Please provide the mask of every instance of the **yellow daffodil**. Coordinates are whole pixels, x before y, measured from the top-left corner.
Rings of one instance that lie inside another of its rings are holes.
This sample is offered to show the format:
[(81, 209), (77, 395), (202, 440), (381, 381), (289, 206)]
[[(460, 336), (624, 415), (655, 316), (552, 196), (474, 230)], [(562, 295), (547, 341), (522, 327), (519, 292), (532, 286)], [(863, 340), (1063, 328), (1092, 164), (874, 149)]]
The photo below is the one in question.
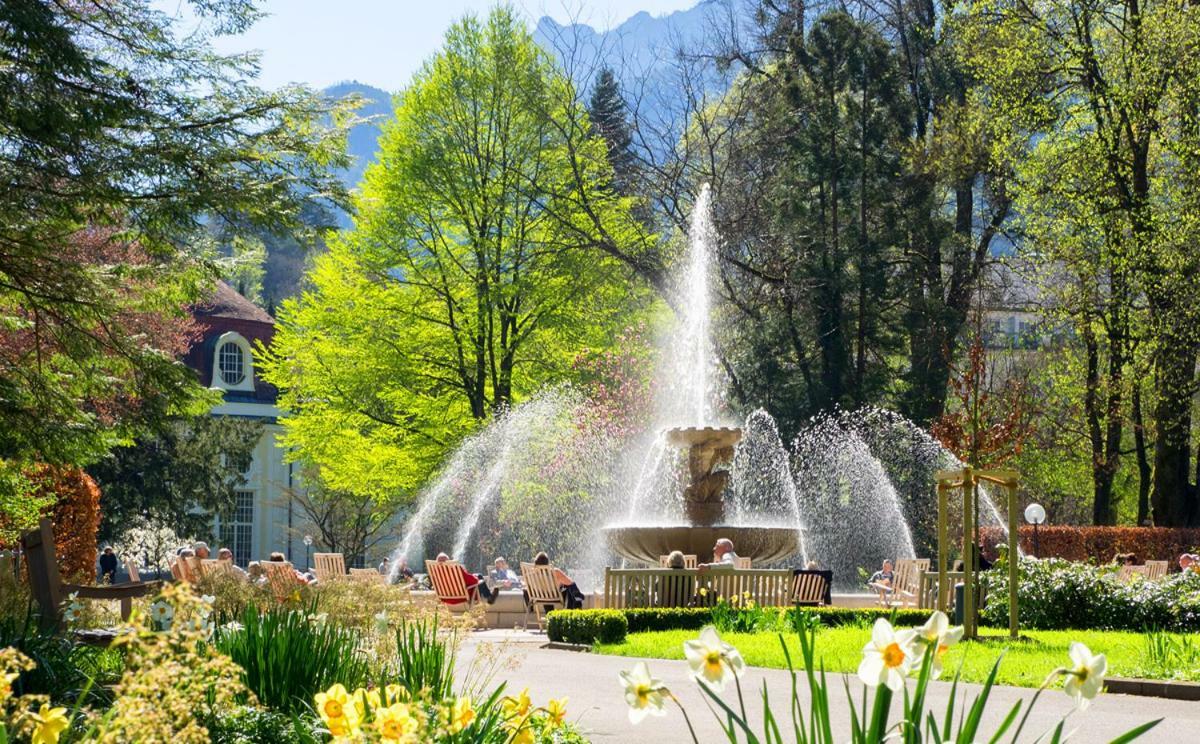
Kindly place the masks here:
[(335, 684), (326, 691), (315, 695), (315, 701), (317, 710), (323, 722), (334, 736), (348, 736), (357, 726), (358, 718), (349, 694), (343, 685)]
[(467, 728), (476, 717), (476, 713), (472, 705), (471, 699), (467, 697), (457, 698), (450, 708), (448, 730), (453, 734), (459, 733)]
[(745, 663), (737, 649), (721, 640), (715, 628), (709, 624), (703, 628), (698, 639), (684, 642), (685, 655), (694, 676), (715, 691), (720, 692), (729, 680), (741, 676), (745, 668)]
[(647, 714), (662, 716), (666, 715), (665, 704), (665, 688), (660, 680), (651, 676), (647, 664), (641, 660), (629, 671), (620, 671), (620, 679), (625, 691), (625, 698), (629, 708), (629, 718), (631, 723), (636, 724), (643, 720)]
[(380, 708), (382, 703), (379, 689), (367, 690), (359, 687), (352, 695), (356, 717), (361, 720), (367, 717), (368, 712)]
[(698, 591), (700, 597), (706, 597), (708, 593), (708, 589), (705, 587), (700, 587)]
[(565, 697), (560, 699), (550, 699), (546, 707), (547, 719), (546, 724), (548, 728), (553, 729), (560, 727), (565, 723), (566, 709), (568, 698)]
[(905, 678), (913, 666), (913, 642), (917, 631), (912, 630), (894, 631), (890, 623), (884, 618), (878, 618), (872, 632), (872, 638), (863, 648), (863, 658), (858, 670), (858, 675), (865, 685), (872, 688), (884, 683), (895, 693), (903, 687)]
[(1078, 706), (1081, 710), (1086, 708), (1090, 702), (1101, 690), (1107, 670), (1107, 662), (1104, 654), (1093, 655), (1085, 644), (1078, 642), (1073, 642), (1068, 649), (1073, 665), (1068, 668), (1065, 689), (1066, 693), (1075, 698)]
[(942, 660), (949, 648), (957, 643), (963, 636), (963, 627), (951, 628), (946, 614), (940, 611), (935, 611), (924, 625), (916, 630), (915, 642), (924, 646), (933, 648), (931, 675), (935, 679), (939, 677), (943, 669)]
[(29, 719), (34, 723), (33, 734), (31, 740), (32, 744), (56, 744), (62, 732), (69, 727), (70, 721), (66, 714), (67, 709), (63, 707), (51, 707), (47, 704), (42, 704), (38, 712), (28, 714)]
[(524, 718), (529, 712), (531, 708), (531, 700), (527, 687), (521, 691), (517, 697), (505, 697), (502, 702), (502, 709), (506, 717), (517, 717)]
[(419, 728), (419, 721), (413, 717), (407, 704), (401, 703), (395, 703), (389, 706), (376, 709), (376, 724), (383, 742), (416, 742)]
[(384, 691), (384, 700), (385, 704), (390, 705), (397, 702), (407, 702), (410, 697), (406, 688), (401, 685), (392, 683), (385, 686)]

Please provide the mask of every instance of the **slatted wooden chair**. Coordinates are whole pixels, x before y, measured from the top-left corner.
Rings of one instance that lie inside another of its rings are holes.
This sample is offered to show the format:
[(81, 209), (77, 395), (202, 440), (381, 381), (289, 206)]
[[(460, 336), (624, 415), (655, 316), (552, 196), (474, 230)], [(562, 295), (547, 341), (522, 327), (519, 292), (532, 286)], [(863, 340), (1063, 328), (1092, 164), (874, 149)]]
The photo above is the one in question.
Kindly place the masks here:
[(266, 560), (259, 563), (263, 569), (267, 580), (266, 584), (276, 599), (281, 602), (287, 600), (301, 585), (297, 578), (295, 570), (292, 564), (286, 561), (274, 561)]
[[(696, 554), (684, 554), (684, 568), (691, 569), (697, 568), (698, 558)], [(662, 568), (669, 568), (669, 555), (661, 555), (659, 558), (659, 566)]]
[[(377, 569), (369, 568), (352, 568), (349, 569), (348, 578), (355, 581), (359, 581), (365, 583), (371, 583), (386, 584), (386, 578), (384, 575), (379, 573)], [(319, 573), (317, 578), (320, 579)]]
[[(129, 618), (131, 611), (132, 599), (152, 594), (160, 590), (162, 582), (156, 581), (117, 584), (104, 586), (87, 586), (62, 583), (57, 561), (52, 524), (49, 518), (41, 518), (38, 529), (23, 533), (21, 540), (29, 575), (31, 591), (35, 600), (41, 608), (43, 622), (52, 628), (61, 625), (61, 607), (64, 597), (74, 594), (80, 598), (119, 601), (122, 620)], [(89, 639), (84, 641), (106, 644), (111, 640), (111, 634), (99, 634), (99, 640)]]
[(521, 567), (522, 579), (527, 595), (525, 622), (527, 626), (528, 612), (532, 609), (538, 622), (539, 630), (544, 630), (544, 616), (551, 609), (564, 609), (565, 603), (561, 590), (555, 578), (552, 565), (538, 565), (522, 562)]
[(138, 583), (141, 581), (137, 562), (132, 558), (128, 558), (125, 562), (130, 583)]
[(464, 579), (462, 566), (458, 563), (453, 561), (440, 562), (433, 560), (426, 560), (426, 567), (430, 583), (438, 598), (443, 603), (449, 605), (466, 604), (469, 610), (479, 599), (478, 590), (469, 590)]
[(822, 570), (795, 570), (790, 593), (790, 603), (794, 605), (809, 606), (819, 606), (831, 604), (831, 593), (832, 571)]
[(1148, 579), (1148, 569), (1146, 565), (1121, 565), (1117, 574), (1117, 580), (1122, 583), (1131, 583), (1137, 580), (1144, 580)]
[(752, 559), (749, 557), (738, 556), (735, 561), (735, 568), (740, 570), (751, 569), (752, 567)]
[(324, 582), (343, 577), (347, 575), (344, 557), (342, 553), (314, 553), (313, 558), (313, 572), (319, 582)]
[(1169, 561), (1162, 560), (1156, 561), (1147, 560), (1145, 563), (1146, 569), (1146, 576), (1147, 580), (1155, 581), (1160, 580), (1166, 577), (1169, 570)]
[(898, 559), (896, 562), (893, 586), (894, 590), (889, 597), (895, 605), (918, 607), (920, 599), (921, 576), (929, 570), (931, 561), (927, 559)]

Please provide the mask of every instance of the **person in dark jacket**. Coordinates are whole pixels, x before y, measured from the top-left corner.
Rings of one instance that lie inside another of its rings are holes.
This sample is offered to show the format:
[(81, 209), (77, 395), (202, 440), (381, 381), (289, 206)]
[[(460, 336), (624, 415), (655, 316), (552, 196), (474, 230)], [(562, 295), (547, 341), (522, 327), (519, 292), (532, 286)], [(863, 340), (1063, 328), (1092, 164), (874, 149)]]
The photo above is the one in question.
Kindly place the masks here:
[(100, 583), (106, 583), (111, 584), (115, 583), (118, 560), (111, 546), (105, 546), (99, 558), (100, 575), (99, 579)]

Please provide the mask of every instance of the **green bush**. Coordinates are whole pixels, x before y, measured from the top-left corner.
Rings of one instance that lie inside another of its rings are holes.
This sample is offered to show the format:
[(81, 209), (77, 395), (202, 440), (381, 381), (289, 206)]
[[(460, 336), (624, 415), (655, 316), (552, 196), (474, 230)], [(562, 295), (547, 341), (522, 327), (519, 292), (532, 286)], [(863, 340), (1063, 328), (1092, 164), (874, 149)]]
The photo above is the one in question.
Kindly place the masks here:
[(280, 712), (299, 712), (309, 706), (314, 694), (340, 682), (348, 689), (365, 686), (373, 671), (359, 650), (357, 632), (302, 611), (274, 609), (261, 613), (255, 606), (248, 606), (243, 613), (240, 626), (223, 626), (214, 633), (214, 643), (217, 649), (228, 656), (244, 670), (244, 682), (265, 706)]
[[(1146, 581), (1136, 578), (1130, 583), (1116, 581), (1116, 567), (1074, 563), (1059, 559), (1026, 559), (1019, 563), (1018, 601), (1020, 622), (1023, 627), (1042, 629), (1146, 630), (1159, 629), (1187, 632), (1200, 631), (1200, 575), (1190, 572), (1173, 574), (1159, 581)], [(1008, 575), (1002, 562), (982, 575), (988, 595), (981, 616), (984, 622), (999, 625), (1008, 622)]]
[(295, 714), (291, 715), (246, 706), (219, 713), (213, 718), (205, 722), (212, 744), (275, 744), (279, 742), (292, 742), (296, 744), (316, 744), (319, 740)]
[(637, 608), (621, 610), (627, 621), (629, 633), (684, 629), (699, 629), (713, 622), (711, 608)]
[(628, 622), (620, 610), (597, 609), (593, 610), (556, 610), (548, 614), (547, 633), (551, 641), (580, 644), (603, 643), (618, 643), (624, 639), (629, 629)]

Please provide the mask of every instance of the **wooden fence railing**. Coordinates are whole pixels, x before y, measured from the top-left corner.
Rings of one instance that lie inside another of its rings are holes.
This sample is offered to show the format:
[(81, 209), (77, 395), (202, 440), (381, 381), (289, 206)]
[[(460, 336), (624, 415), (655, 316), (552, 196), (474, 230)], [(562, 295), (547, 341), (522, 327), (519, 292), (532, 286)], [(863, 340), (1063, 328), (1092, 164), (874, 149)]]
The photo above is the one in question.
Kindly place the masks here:
[(790, 569), (717, 569), (701, 572), (695, 569), (619, 569), (609, 568), (605, 570), (604, 589), (604, 608), (682, 607), (715, 603), (716, 598), (738, 596), (740, 602), (745, 602), (747, 592), (756, 604), (766, 606), (785, 606), (789, 604), (794, 572)]

